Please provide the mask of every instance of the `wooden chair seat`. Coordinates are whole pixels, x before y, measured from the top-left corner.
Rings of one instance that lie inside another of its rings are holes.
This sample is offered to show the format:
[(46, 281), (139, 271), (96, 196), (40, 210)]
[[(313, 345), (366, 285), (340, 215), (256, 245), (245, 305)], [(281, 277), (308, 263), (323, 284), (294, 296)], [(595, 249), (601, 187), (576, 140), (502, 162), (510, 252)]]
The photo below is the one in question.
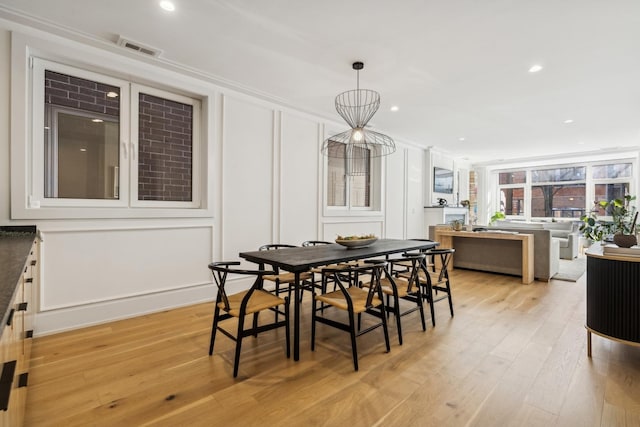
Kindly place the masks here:
[(350, 261), (336, 264), (332, 264), (320, 267), (318, 267), (311, 269), (311, 272), (321, 274), (323, 269), (345, 269), (352, 266), (358, 266), (359, 264), (357, 260), (352, 260), (354, 261)]
[[(354, 313), (361, 313), (367, 311), (367, 298), (369, 293), (368, 290), (353, 286), (345, 289), (346, 291), (352, 299)], [(343, 310), (348, 310), (348, 303), (342, 290), (338, 290), (324, 294), (318, 295), (315, 297), (319, 301)], [(373, 306), (378, 306), (382, 302), (375, 296), (370, 303)]]
[[(398, 298), (402, 298), (408, 295), (413, 289), (413, 285), (409, 286), (409, 282), (408, 278), (396, 278), (395, 280), (397, 287)], [(394, 295), (394, 291), (393, 286), (390, 280), (386, 277), (381, 279), (381, 288), (383, 293), (387, 295)], [(367, 283), (362, 286), (367, 286)]]
[[(256, 289), (249, 298), (246, 307), (244, 314), (250, 314), (281, 305), (285, 304), (285, 300), (272, 294), (264, 290)], [(230, 315), (234, 317), (239, 317), (242, 302), (249, 291), (244, 291), (228, 296), (228, 302), (229, 306), (227, 312)], [(223, 310), (226, 308), (224, 302), (219, 302), (218, 307)]]
[[(282, 273), (275, 275), (268, 275), (264, 276), (264, 280), (272, 281), (274, 282), (278, 280), (280, 284), (291, 284), (295, 282), (295, 274), (287, 272), (288, 273)], [(305, 272), (300, 274), (300, 280), (307, 280), (311, 278), (311, 272)]]

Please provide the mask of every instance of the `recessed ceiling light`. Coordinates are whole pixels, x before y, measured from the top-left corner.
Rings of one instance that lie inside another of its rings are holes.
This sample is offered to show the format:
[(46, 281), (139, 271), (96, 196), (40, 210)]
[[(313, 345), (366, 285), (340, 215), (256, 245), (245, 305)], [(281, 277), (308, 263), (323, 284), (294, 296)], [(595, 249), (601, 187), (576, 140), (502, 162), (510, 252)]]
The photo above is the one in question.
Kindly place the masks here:
[(564, 123), (567, 124), (573, 123), (573, 119), (568, 119), (564, 120)]
[(390, 107), (390, 111), (395, 112), (399, 110), (399, 107), (396, 105)]
[(85, 152), (88, 150), (85, 148), (81, 148), (80, 150), (81, 152)]
[(118, 93), (111, 91), (107, 93), (106, 96), (110, 98), (114, 98), (118, 97)]
[(535, 73), (540, 71), (544, 68), (540, 65), (538, 64), (534, 64), (536, 65), (531, 66), (528, 71), (531, 73)]
[(97, 118), (95, 118), (91, 120), (92, 122), (97, 123), (102, 123), (103, 121), (104, 120)]
[(461, 137), (460, 136), (459, 141), (465, 141), (466, 138), (465, 137)]
[(167, 0), (164, 0), (160, 2), (160, 7), (165, 10), (168, 11), (173, 11), (175, 10), (175, 6), (172, 2)]

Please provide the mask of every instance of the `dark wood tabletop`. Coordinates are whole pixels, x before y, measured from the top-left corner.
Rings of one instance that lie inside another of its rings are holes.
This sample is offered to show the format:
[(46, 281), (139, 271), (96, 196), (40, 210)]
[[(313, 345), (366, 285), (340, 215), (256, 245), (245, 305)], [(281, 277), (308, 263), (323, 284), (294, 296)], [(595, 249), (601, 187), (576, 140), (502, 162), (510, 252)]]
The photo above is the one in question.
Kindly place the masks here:
[(258, 264), (269, 264), (290, 272), (303, 272), (315, 267), (354, 260), (370, 258), (408, 251), (433, 248), (437, 246), (438, 242), (415, 240), (381, 239), (367, 247), (359, 248), (347, 248), (336, 243), (332, 244), (305, 247), (285, 248), (268, 251), (262, 251), (240, 252), (239, 257)]

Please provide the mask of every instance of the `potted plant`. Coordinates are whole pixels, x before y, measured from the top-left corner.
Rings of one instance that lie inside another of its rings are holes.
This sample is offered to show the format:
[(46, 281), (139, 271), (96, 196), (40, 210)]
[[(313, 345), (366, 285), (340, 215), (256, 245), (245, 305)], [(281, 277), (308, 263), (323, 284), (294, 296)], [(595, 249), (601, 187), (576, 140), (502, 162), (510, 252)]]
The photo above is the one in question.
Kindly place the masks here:
[(494, 225), (495, 222), (499, 220), (504, 220), (506, 217), (504, 213), (499, 211), (496, 211), (492, 216), (490, 219), (490, 225)]
[[(637, 230), (637, 214), (635, 206), (630, 206), (630, 202), (636, 199), (636, 196), (627, 195), (622, 199), (613, 199), (609, 201), (603, 200), (595, 202), (594, 208), (586, 215), (584, 215), (580, 218), (582, 222), (579, 229), (585, 238), (591, 242), (600, 241), (612, 235), (614, 241), (618, 246), (625, 247), (629, 247), (637, 243), (635, 234)], [(606, 221), (598, 219), (598, 213), (600, 209), (611, 215), (612, 221)]]
[(453, 230), (457, 231), (461, 231), (462, 230), (464, 225), (464, 221), (459, 219), (455, 219), (450, 222), (451, 225)]
[(625, 195), (624, 199), (614, 199), (609, 202), (608, 207), (611, 213), (613, 226), (612, 229), (614, 243), (621, 247), (630, 247), (637, 244), (636, 231), (636, 225), (638, 213), (635, 206), (630, 206), (630, 202), (636, 199), (636, 196)]

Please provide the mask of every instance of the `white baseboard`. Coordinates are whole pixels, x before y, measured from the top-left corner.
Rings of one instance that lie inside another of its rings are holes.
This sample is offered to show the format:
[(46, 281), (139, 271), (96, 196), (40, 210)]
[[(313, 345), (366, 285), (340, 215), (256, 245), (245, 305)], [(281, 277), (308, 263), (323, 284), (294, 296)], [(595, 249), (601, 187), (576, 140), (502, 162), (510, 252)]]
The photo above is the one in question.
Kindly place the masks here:
[(102, 302), (36, 313), (34, 336), (37, 337), (91, 326), (165, 310), (214, 300), (217, 291), (213, 283), (191, 287)]

